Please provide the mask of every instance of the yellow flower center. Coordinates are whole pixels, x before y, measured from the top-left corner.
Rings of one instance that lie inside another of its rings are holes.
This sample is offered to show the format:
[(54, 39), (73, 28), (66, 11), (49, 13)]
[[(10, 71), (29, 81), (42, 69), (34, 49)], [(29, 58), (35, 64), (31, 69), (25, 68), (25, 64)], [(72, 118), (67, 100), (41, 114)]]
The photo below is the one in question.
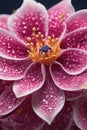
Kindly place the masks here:
[(60, 45), (60, 43), (57, 37), (56, 39), (54, 34), (53, 36), (52, 34), (52, 37), (48, 36), (47, 39), (44, 39), (44, 37), (41, 33), (41, 32), (36, 33), (37, 29), (35, 27), (31, 30), (33, 31), (32, 38), (32, 40), (29, 36), (27, 39), (28, 44), (27, 42), (28, 49), (29, 57), (30, 58), (34, 61), (37, 61), (43, 64), (48, 65), (54, 61), (59, 57), (61, 50)]

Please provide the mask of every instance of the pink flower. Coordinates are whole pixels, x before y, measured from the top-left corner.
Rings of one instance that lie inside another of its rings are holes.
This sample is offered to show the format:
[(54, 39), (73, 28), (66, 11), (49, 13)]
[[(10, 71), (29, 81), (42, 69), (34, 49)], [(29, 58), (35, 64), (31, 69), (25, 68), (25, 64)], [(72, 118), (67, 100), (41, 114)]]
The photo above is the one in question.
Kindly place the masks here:
[[(59, 3), (51, 8), (47, 11), (43, 5), (32, 0), (24, 0), (22, 6), (16, 11), (17, 12), (9, 17), (6, 24), (7, 30), (0, 28), (0, 79), (5, 80), (11, 81), (15, 82), (9, 87), (10, 88), (5, 90), (0, 99), (1, 100), (0, 109), (0, 115), (3, 116), (10, 113), (14, 110), (23, 102), (23, 106), (19, 107), (25, 107), (24, 102), (27, 104), (27, 99), (25, 100), (28, 96), (32, 94), (31, 100), (32, 104), (33, 111), (32, 111), (31, 106), (29, 106), (29, 110), (37, 114), (42, 125), (43, 124), (42, 120), (46, 121), (50, 125), (58, 113), (61, 114), (54, 120), (63, 120), (66, 113), (62, 116), (62, 112), (69, 108), (69, 102), (65, 104), (65, 96), (67, 100), (77, 99), (80, 95), (82, 91), (80, 90), (86, 89), (87, 85), (86, 81), (87, 77), (87, 55), (86, 51), (87, 47), (86, 43), (87, 41), (87, 10), (82, 10), (75, 13), (72, 5), (71, 4), (71, 0), (64, 0)], [(71, 118), (69, 118), (70, 120), (66, 119), (67, 124), (66, 128), (71, 122)], [(66, 127), (61, 125), (60, 124), (61, 128), (58, 126), (61, 130)], [(15, 112), (12, 114), (15, 119)], [(36, 121), (38, 117), (35, 115)], [(71, 117), (71, 111), (69, 116)], [(11, 91), (13, 87), (13, 92)], [(25, 110), (26, 108), (22, 109)], [(32, 119), (32, 114), (31, 117)]]

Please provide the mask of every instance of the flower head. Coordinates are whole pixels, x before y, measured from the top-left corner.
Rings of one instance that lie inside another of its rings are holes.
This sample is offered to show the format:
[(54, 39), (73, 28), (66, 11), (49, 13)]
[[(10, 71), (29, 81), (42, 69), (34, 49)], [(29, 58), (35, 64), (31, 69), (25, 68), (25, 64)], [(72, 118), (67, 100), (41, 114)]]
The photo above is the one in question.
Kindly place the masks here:
[[(21, 96), (24, 101), (25, 95), (26, 97), (30, 94), (32, 94), (32, 107), (34, 111), (40, 118), (44, 120), (49, 124), (51, 124), (55, 117), (62, 109), (65, 103), (65, 95), (67, 99), (75, 99), (79, 97), (81, 93), (81, 90), (86, 89), (87, 85), (86, 81), (87, 77), (87, 44), (87, 10), (82, 10), (75, 13), (75, 11), (71, 3), (71, 0), (64, 0), (59, 3), (51, 8), (47, 11), (43, 5), (32, 0), (24, 0), (22, 5), (13, 15), (9, 16), (8, 21), (8, 30), (0, 28), (0, 78), (4, 80), (10, 80), (14, 81), (13, 86), (13, 91), (17, 98), (18, 104), (14, 107), (9, 110), (7, 108), (6, 112), (8, 113), (14, 110), (22, 101)], [(3, 116), (5, 113), (3, 111)], [(14, 100), (14, 95), (13, 98)]]

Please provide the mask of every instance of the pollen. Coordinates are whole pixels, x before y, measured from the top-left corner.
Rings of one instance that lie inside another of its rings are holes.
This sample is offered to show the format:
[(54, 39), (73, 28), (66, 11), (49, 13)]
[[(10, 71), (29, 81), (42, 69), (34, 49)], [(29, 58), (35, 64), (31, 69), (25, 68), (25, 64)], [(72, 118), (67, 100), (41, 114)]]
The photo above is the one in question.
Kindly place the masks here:
[(29, 59), (30, 58), (33, 60), (31, 61), (36, 61), (46, 65), (49, 65), (50, 64), (58, 58), (60, 54), (61, 50), (60, 46), (60, 42), (58, 38), (55, 37), (55, 35), (50, 36), (52, 37), (48, 36), (47, 38), (44, 38), (44, 35), (40, 32), (37, 33), (37, 29), (35, 28), (36, 27), (32, 28), (32, 38), (28, 37), (27, 40), (27, 45), (28, 49), (27, 51), (29, 55)]

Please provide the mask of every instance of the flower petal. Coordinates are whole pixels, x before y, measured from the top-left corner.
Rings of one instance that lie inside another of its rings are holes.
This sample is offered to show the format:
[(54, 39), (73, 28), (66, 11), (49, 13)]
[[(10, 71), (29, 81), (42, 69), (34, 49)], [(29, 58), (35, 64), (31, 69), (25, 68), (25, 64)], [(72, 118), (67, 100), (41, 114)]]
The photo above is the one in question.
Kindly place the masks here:
[(67, 32), (68, 33), (77, 29), (87, 27), (87, 9), (82, 10), (78, 11), (73, 14), (67, 19), (65, 23), (66, 23), (67, 27), (66, 33)]
[(23, 42), (15, 37), (15, 36), (8, 31), (4, 29), (0, 29), (0, 56), (11, 59), (19, 60), (22, 59), (26, 59), (24, 58), (28, 57), (27, 48), (25, 45), (24, 43), (23, 45)]
[(87, 51), (87, 28), (81, 28), (83, 29), (79, 29), (72, 32), (68, 34), (62, 39), (61, 44), (61, 49), (74, 48), (82, 49), (83, 50)]
[(66, 18), (70, 16), (74, 11), (74, 9), (71, 3), (71, 0), (63, 0), (63, 1), (50, 8), (48, 11), (49, 17), (49, 35), (50, 35), (54, 34), (56, 37), (60, 37), (65, 31), (65, 26), (64, 22)]
[(80, 130), (76, 125), (75, 123), (72, 123), (72, 125), (70, 129), (68, 130)]
[(59, 56), (58, 61), (61, 65), (65, 72), (67, 72), (69, 74), (74, 75), (79, 74), (84, 71), (87, 67), (87, 52), (79, 49), (75, 49), (73, 48), (71, 49), (67, 49), (61, 52), (63, 53), (60, 54), (60, 58)]
[(24, 78), (15, 82), (13, 88), (13, 90), (16, 96), (19, 97), (20, 97), (30, 94), (35, 91), (41, 88), (44, 83), (45, 79), (45, 69), (43, 65), (41, 66), (42, 65), (38, 63), (34, 63), (30, 65), (26, 74)]
[(63, 108), (60, 112), (56, 117), (53, 122), (50, 126), (46, 124), (46, 126), (45, 124), (42, 130), (69, 130), (70, 127), (72, 122), (72, 104), (74, 103), (70, 102), (66, 102)]
[(83, 93), (83, 91), (64, 91), (65, 95), (65, 99), (68, 101), (72, 101), (77, 99), (81, 97)]
[(13, 60), (7, 59), (0, 57), (0, 79), (7, 80), (15, 80), (23, 78), (25, 74), (26, 70), (29, 65), (30, 62), (31, 64), (31, 61), (27, 60), (19, 60), (21, 61), (17, 60)]
[(32, 107), (31, 106), (31, 101), (29, 96), (28, 98), (26, 98), (24, 102), (13, 112), (6, 117), (1, 120), (3, 124), (4, 125), (10, 128), (12, 129), (10, 130), (39, 130), (43, 127), (44, 123), (44, 121), (39, 118), (33, 111)]
[(3, 14), (4, 15), (0, 15), (0, 27), (8, 30), (7, 21), (9, 17), (9, 15)]
[(87, 98), (85, 97), (86, 98), (83, 97), (79, 99), (76, 103), (74, 107), (74, 111), (73, 114), (74, 120), (77, 126), (82, 130), (87, 130)]
[(78, 75), (71, 75), (65, 72), (60, 65), (61, 64), (59, 64), (55, 62), (51, 65), (50, 70), (54, 83), (61, 89), (69, 91), (74, 91), (78, 90), (85, 89), (87, 88), (87, 70), (82, 73)]
[[(8, 86), (0, 96), (0, 116), (3, 116), (11, 112), (21, 104), (21, 102), (25, 99), (23, 98), (17, 99), (13, 92), (12, 91), (12, 87), (10, 86)], [(8, 85), (8, 84), (7, 83), (7, 85)]]
[(32, 105), (33, 109), (38, 116), (42, 119), (44, 120), (49, 124), (51, 124), (57, 114), (60, 112), (64, 105), (65, 101), (65, 97), (62, 91), (56, 87), (52, 80), (50, 75), (48, 71), (48, 73), (46, 79), (46, 81), (42, 88), (34, 93), (32, 96)]
[(18, 36), (25, 41), (26, 41), (27, 36), (28, 37), (31, 37), (32, 35), (32, 28), (35, 27), (37, 28), (37, 32), (41, 32), (44, 36), (47, 35), (48, 27), (47, 28), (48, 24), (48, 19), (47, 12), (44, 6), (39, 3), (36, 2), (32, 0), (24, 0), (23, 4), (22, 5), (16, 12), (16, 13), (9, 17), (8, 24), (10, 30), (17, 34), (17, 36)]

